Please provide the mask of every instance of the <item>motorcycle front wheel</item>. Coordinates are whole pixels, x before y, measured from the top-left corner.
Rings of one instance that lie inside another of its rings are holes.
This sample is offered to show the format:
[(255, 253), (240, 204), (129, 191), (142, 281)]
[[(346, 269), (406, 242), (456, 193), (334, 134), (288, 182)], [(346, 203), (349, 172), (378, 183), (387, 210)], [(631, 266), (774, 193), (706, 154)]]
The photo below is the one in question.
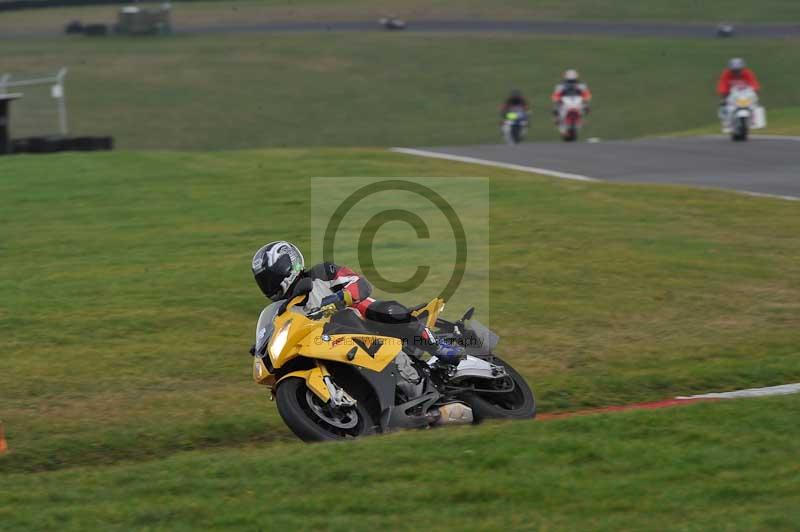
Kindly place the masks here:
[(514, 144), (517, 144), (521, 142), (522, 138), (522, 132), (521, 134), (522, 129), (520, 125), (516, 124), (512, 126), (511, 133), (511, 137)]
[(514, 389), (509, 392), (473, 392), (462, 395), (462, 399), (472, 408), (474, 417), (477, 422), (487, 419), (527, 419), (534, 418), (536, 414), (536, 404), (533, 392), (523, 377), (510, 365), (495, 355), (491, 355), (487, 361), (504, 367), (508, 375), (514, 382)]
[(747, 119), (743, 117), (739, 117), (736, 122), (736, 125), (732, 134), (732, 140), (737, 141), (746, 141), (748, 136), (749, 130), (749, 125)]
[(294, 434), (304, 441), (311, 442), (350, 439), (375, 434), (374, 422), (365, 407), (359, 403), (352, 407), (334, 408), (321, 400), (307, 388), (304, 379), (293, 377), (279, 383), (275, 395), (278, 411), (284, 421)]

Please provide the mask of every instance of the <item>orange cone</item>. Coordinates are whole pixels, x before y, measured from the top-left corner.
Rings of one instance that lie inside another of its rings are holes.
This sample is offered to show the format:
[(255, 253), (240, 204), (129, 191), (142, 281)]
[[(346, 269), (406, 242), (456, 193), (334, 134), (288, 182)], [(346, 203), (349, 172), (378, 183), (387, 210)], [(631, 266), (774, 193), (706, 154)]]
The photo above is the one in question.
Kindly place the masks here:
[(6, 439), (5, 439), (3, 427), (2, 423), (0, 423), (0, 455), (4, 454), (8, 452), (8, 447)]

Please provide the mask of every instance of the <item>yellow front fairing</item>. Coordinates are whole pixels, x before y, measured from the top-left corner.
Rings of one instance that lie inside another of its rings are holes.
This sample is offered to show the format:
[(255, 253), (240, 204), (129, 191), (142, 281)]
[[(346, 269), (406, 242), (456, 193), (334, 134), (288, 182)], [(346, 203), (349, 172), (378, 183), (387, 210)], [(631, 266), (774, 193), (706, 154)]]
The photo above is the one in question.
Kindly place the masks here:
[[(276, 369), (285, 366), (288, 362), (300, 356), (321, 361), (333, 361), (362, 367), (379, 373), (399, 354), (403, 347), (403, 341), (397, 338), (368, 334), (324, 334), (323, 330), (327, 320), (310, 320), (303, 313), (292, 309), (302, 300), (298, 297), (288, 305), (289, 310), (273, 319), (274, 328), (271, 339), (267, 345), (265, 357), (269, 357), (269, 363)], [(444, 300), (436, 298), (419, 310), (412, 312), (412, 315), (422, 317), (427, 327), (433, 328), (438, 317), (444, 307)], [(325, 368), (319, 361), (316, 369), (288, 374), (304, 378), (313, 384), (312, 390), (323, 399), (328, 390), (322, 386), (322, 372)], [(256, 355), (253, 368), (253, 378), (258, 383), (273, 387), (276, 383), (275, 375), (269, 371), (267, 364)]]
[(298, 348), (305, 357), (317, 359), (336, 361), (363, 367), (378, 372), (383, 370), (399, 353), (403, 348), (402, 340), (395, 338), (366, 334), (338, 334), (329, 336), (308, 335)]
[(326, 368), (321, 363), (317, 363), (316, 367), (309, 370), (301, 370), (289, 373), (281, 377), (276, 383), (292, 377), (300, 378), (304, 379), (308, 388), (323, 401), (327, 402), (331, 398), (330, 393), (324, 381), (325, 377), (329, 375)]
[[(300, 312), (290, 310), (301, 300), (298, 298), (291, 302), (288, 310), (274, 319), (274, 331), (271, 339), (267, 346), (267, 356), (274, 368), (280, 368), (298, 356), (315, 359), (335, 361), (363, 367), (375, 371), (382, 371), (402, 350), (402, 341), (395, 338), (369, 334), (337, 334), (329, 335), (322, 333), (326, 321), (310, 319)], [(257, 359), (254, 363), (254, 378), (258, 383), (269, 384), (274, 383), (274, 378), (269, 382), (267, 367)]]
[(275, 376), (269, 372), (259, 356), (254, 357), (253, 372), (253, 378), (256, 383), (271, 386), (275, 384)]

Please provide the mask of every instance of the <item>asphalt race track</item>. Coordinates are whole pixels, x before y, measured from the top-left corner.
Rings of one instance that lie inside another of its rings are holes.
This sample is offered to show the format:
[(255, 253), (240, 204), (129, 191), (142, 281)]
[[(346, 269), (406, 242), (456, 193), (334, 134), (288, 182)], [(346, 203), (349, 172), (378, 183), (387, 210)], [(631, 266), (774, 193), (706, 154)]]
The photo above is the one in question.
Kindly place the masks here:
[[(669, 23), (577, 21), (538, 21), (446, 20), (411, 20), (404, 31), (417, 32), (510, 32), (533, 33), (547, 35), (584, 35), (704, 38), (716, 36), (717, 26), (712, 24), (691, 24)], [(358, 31), (383, 30), (377, 23), (369, 21), (332, 21), (325, 22), (270, 23), (266, 24), (197, 27), (186, 28), (186, 32), (196, 33), (221, 32), (294, 32), (317, 31)], [(744, 25), (736, 27), (736, 37), (756, 37), (779, 38), (800, 37), (800, 26), (796, 25)]]
[(800, 199), (800, 138), (755, 137), (745, 142), (733, 142), (728, 137), (702, 137), (616, 141), (589, 143), (584, 142), (570, 143), (561, 142), (525, 143), (516, 146), (504, 145), (486, 145), (411, 149), (405, 153), (433, 156), (440, 155), (457, 160), (461, 157), (477, 159), (487, 164), (512, 165), (549, 170), (554, 175), (565, 173), (562, 177), (591, 178), (605, 181), (676, 184), (728, 189), (751, 193), (792, 197), (787, 199)]
[[(546, 35), (584, 35), (683, 38), (711, 38), (716, 36), (717, 26), (712, 24), (580, 21), (530, 21), (520, 20), (504, 21), (482, 20), (409, 20), (405, 32), (443, 32), (466, 33), (478, 32), (491, 33), (516, 32)], [(323, 32), (328, 31), (342, 32), (385, 31), (376, 21), (315, 21), (241, 24), (192, 25), (181, 24), (178, 16), (173, 30), (182, 34), (235, 33)], [(746, 24), (736, 26), (736, 37), (763, 38), (787, 38), (800, 37), (800, 24)], [(61, 34), (60, 28), (49, 31), (12, 32), (0, 33), (0, 39), (51, 37)]]

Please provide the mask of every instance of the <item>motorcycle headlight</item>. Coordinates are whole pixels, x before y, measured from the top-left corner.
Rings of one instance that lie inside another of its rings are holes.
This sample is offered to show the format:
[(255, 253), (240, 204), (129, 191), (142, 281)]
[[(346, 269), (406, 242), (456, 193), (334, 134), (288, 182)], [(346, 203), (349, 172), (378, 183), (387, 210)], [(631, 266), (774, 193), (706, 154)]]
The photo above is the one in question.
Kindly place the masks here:
[(519, 118), (519, 114), (515, 112), (509, 112), (508, 114), (507, 112), (506, 118), (509, 120), (516, 120)]
[(289, 329), (291, 324), (291, 320), (288, 320), (283, 326), (278, 333), (273, 336), (268, 347), (269, 354), (274, 364), (276, 364), (287, 342)]
[(749, 106), (752, 102), (750, 98), (738, 98), (736, 102), (738, 106)]

